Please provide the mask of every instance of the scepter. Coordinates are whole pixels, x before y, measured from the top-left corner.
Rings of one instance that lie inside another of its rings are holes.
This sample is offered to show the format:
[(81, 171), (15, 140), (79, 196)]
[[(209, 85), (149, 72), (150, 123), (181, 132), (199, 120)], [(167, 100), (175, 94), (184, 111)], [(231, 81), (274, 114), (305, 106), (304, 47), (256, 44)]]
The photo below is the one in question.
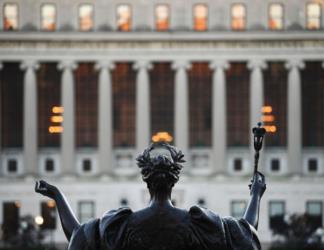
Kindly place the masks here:
[(260, 122), (259, 122), (256, 127), (253, 128), (252, 131), (254, 135), (254, 147), (255, 151), (254, 160), (254, 177), (258, 170), (258, 165), (260, 153), (259, 153), (262, 148), (263, 141), (265, 136), (266, 132), (265, 128), (261, 127), (262, 123)]

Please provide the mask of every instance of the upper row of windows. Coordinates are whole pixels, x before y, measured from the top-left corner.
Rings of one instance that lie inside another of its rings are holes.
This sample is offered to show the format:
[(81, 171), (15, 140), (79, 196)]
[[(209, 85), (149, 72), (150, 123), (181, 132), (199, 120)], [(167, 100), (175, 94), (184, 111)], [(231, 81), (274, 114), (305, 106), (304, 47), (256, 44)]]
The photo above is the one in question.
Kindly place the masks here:
[[(284, 5), (277, 3), (273, 3), (269, 5), (268, 22), (268, 28), (272, 30), (280, 30), (284, 29)], [(57, 11), (55, 4), (49, 3), (41, 6), (41, 30), (54, 31), (57, 27), (56, 21)], [(94, 6), (91, 4), (81, 4), (78, 9), (79, 27), (80, 31), (89, 31), (93, 29), (94, 25)], [(231, 28), (234, 30), (246, 30), (246, 25), (247, 11), (245, 5), (241, 3), (236, 3), (231, 6)], [(206, 31), (208, 28), (208, 6), (205, 4), (197, 4), (193, 6), (193, 29), (197, 31)], [(117, 26), (119, 31), (130, 31), (132, 26), (132, 7), (128, 4), (122, 4), (117, 6), (116, 12), (117, 14)], [(159, 31), (167, 31), (170, 27), (170, 7), (166, 4), (160, 4), (155, 6), (155, 29)], [(18, 23), (18, 5), (15, 3), (6, 3), (4, 6), (4, 13), (3, 30), (17, 30), (19, 26)], [(321, 29), (321, 6), (317, 3), (308, 3), (306, 7), (306, 29)]]

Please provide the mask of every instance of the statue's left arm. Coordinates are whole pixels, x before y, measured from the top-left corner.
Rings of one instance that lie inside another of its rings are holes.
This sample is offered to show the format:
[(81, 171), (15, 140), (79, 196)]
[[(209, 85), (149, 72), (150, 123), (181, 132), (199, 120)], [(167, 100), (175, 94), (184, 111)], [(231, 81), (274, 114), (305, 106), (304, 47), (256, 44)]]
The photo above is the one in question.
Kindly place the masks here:
[(80, 227), (80, 224), (76, 218), (71, 208), (64, 195), (57, 187), (50, 184), (42, 180), (36, 182), (35, 189), (36, 192), (55, 200), (60, 218), (63, 229), (64, 232), (69, 242), (71, 240), (70, 239), (74, 230)]
[(259, 216), (260, 202), (264, 192), (266, 188), (265, 179), (264, 175), (259, 172), (256, 172), (252, 181), (252, 183), (250, 186), (250, 192), (251, 198), (248, 204), (247, 208), (243, 217), (248, 223), (256, 229), (258, 228)]

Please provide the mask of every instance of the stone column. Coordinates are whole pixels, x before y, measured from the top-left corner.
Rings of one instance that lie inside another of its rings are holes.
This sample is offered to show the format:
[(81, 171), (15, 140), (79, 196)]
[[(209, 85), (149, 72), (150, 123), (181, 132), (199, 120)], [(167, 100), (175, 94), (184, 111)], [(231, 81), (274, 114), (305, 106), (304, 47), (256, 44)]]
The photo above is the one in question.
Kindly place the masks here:
[(74, 81), (73, 70), (75, 70), (77, 66), (73, 61), (63, 61), (58, 65), (58, 69), (62, 70), (61, 91), (61, 104), (64, 108), (63, 117), (63, 132), (61, 136), (61, 172), (63, 175), (70, 176), (74, 175), (76, 173), (75, 164), (75, 106)]
[(99, 169), (98, 174), (111, 174), (113, 169), (113, 116), (112, 89), (111, 72), (114, 68), (114, 64), (109, 61), (99, 61), (95, 66), (96, 69), (99, 70), (99, 81), (98, 90), (99, 94), (98, 107), (99, 111), (98, 124), (98, 147)]
[(150, 95), (149, 76), (148, 69), (149, 71), (152, 67), (149, 61), (137, 61), (134, 65), (134, 69), (139, 71), (137, 72), (136, 87), (136, 151), (141, 152), (147, 147), (151, 140), (150, 115)]
[(36, 73), (35, 71), (39, 68), (39, 64), (35, 61), (24, 61), (20, 66), (21, 69), (25, 71), (24, 76), (24, 99), (23, 122), (23, 158), (25, 171), (26, 175), (34, 175), (38, 172), (37, 155), (38, 148), (37, 125), (37, 84)]
[(299, 69), (303, 69), (305, 65), (302, 61), (298, 60), (291, 60), (286, 63), (286, 67), (289, 71), (288, 80), (288, 165), (289, 173), (293, 175), (300, 175), (303, 173), (302, 166), (302, 121), (301, 117), (302, 113), (301, 106), (301, 82)]
[(212, 172), (215, 174), (226, 174), (226, 148), (227, 146), (226, 139), (226, 81), (225, 70), (229, 68), (228, 62), (224, 61), (214, 61), (210, 64), (210, 68), (214, 70), (213, 76), (212, 91), (212, 157), (211, 155), (212, 163)]
[(188, 91), (188, 83), (187, 70), (190, 69), (190, 63), (186, 61), (175, 61), (172, 66), (173, 69), (176, 70), (175, 79), (175, 97), (174, 101), (175, 105), (174, 119), (175, 123), (175, 144), (178, 149), (182, 150), (185, 155), (188, 153), (189, 143), (189, 114)]

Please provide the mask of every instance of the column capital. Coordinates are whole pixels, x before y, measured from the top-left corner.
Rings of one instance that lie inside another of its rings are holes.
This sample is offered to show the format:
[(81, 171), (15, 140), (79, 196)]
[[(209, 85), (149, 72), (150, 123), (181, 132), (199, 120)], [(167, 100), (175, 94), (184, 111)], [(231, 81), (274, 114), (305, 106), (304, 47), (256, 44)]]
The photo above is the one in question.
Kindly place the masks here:
[(260, 70), (265, 69), (267, 68), (267, 64), (265, 60), (259, 59), (253, 59), (249, 61), (248, 60), (248, 64), (247, 66), (249, 70), (262, 69)]
[(153, 66), (151, 62), (146, 60), (140, 60), (136, 61), (133, 65), (133, 69), (136, 70), (142, 70), (140, 69), (150, 70), (154, 67)]
[(116, 69), (115, 68), (115, 63), (111, 62), (113, 61), (105, 60), (101, 60), (103, 61), (98, 61), (96, 62), (94, 68), (95, 66), (95, 70), (99, 71), (103, 69), (112, 70)]
[(57, 66), (58, 70), (71, 70), (71, 71), (76, 69), (77, 67), (77, 63), (75, 61), (67, 60), (65, 61), (63, 61), (59, 62)]
[(304, 64), (303, 60), (299, 59), (291, 59), (287, 61), (285, 65), (285, 68), (288, 70), (292, 70), (294, 68), (300, 69), (304, 69), (305, 67), (305, 62)]
[(225, 70), (229, 69), (230, 65), (227, 60), (214, 60), (210, 62), (209, 67), (210, 69), (215, 70), (220, 69)]
[(20, 65), (20, 69), (23, 70), (31, 69), (34, 70), (38, 70), (40, 66), (38, 62), (35, 60), (27, 60), (23, 61)]
[(190, 62), (186, 60), (175, 60), (172, 64), (172, 69), (175, 70), (181, 70), (179, 69), (189, 70), (191, 67), (192, 66)]

